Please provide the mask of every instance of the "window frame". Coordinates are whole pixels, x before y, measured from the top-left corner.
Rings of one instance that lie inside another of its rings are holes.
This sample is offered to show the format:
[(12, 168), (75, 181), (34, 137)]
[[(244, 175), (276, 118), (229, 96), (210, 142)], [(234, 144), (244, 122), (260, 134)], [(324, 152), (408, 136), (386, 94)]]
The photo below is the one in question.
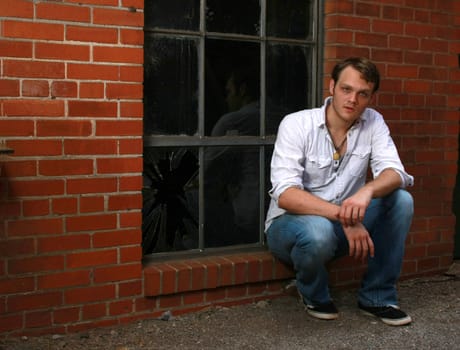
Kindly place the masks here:
[[(198, 248), (189, 250), (161, 252), (145, 255), (144, 259), (150, 260), (158, 258), (162, 259), (181, 256), (194, 256), (198, 254), (254, 250), (259, 250), (265, 246), (264, 237), (264, 226), (265, 216), (264, 201), (268, 190), (265, 185), (265, 156), (266, 148), (274, 145), (276, 135), (265, 135), (265, 119), (266, 91), (266, 59), (267, 47), (270, 43), (295, 45), (311, 49), (312, 55), (312, 75), (309, 88), (311, 105), (306, 107), (309, 108), (320, 105), (322, 98), (322, 64), (323, 38), (323, 0), (313, 0), (313, 25), (311, 38), (305, 39), (291, 39), (266, 36), (266, 18), (267, 0), (260, 0), (261, 13), (260, 18), (260, 32), (258, 36), (212, 32), (206, 32), (205, 27), (206, 15), (205, 0), (200, 0), (200, 10), (199, 31), (179, 30), (144, 27), (144, 35), (175, 38), (186, 37), (200, 41), (197, 47), (198, 54), (198, 135), (143, 135), (144, 148), (187, 147), (193, 147), (198, 149), (198, 157), (199, 171), (198, 175), (199, 191), (198, 195), (199, 217), (199, 241)], [(204, 177), (204, 152), (206, 147), (221, 146), (247, 146), (259, 146), (259, 194), (259, 239), (257, 243), (213, 248), (205, 248), (203, 240), (204, 204), (204, 193), (203, 189)], [(236, 136), (214, 137), (205, 135), (205, 53), (206, 47), (205, 43), (207, 39), (218, 39), (257, 42), (260, 46), (260, 136)]]

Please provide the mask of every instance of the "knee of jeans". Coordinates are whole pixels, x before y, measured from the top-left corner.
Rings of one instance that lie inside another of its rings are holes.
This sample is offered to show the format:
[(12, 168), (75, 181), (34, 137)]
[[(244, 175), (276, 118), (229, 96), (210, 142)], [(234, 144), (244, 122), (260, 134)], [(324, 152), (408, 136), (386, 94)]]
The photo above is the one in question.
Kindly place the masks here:
[(396, 197), (394, 202), (395, 208), (399, 213), (403, 213), (411, 217), (413, 215), (414, 209), (414, 203), (412, 195), (407, 191), (405, 190), (400, 189), (394, 192)]
[(304, 235), (298, 238), (297, 244), (300, 248), (302, 250), (306, 251), (309, 256), (316, 256), (319, 260), (323, 261), (327, 261), (333, 257), (336, 249), (337, 243), (337, 238), (334, 233), (327, 230), (318, 230), (313, 232), (309, 232), (308, 235)]

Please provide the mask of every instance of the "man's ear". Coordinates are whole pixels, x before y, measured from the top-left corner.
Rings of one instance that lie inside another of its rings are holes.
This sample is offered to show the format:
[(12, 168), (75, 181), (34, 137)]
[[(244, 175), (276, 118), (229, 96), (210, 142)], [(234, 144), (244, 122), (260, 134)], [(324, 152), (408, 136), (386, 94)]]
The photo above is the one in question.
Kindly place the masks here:
[(335, 82), (332, 78), (329, 83), (329, 92), (332, 96), (334, 93)]

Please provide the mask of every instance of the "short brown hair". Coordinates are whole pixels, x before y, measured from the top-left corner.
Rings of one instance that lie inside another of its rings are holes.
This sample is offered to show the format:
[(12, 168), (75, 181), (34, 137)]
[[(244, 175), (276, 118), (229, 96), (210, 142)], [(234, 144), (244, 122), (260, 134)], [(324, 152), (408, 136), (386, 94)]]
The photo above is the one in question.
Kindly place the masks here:
[(341, 73), (346, 67), (351, 66), (355, 69), (361, 73), (362, 78), (368, 82), (374, 84), (373, 93), (377, 91), (379, 87), (380, 81), (380, 74), (375, 64), (366, 58), (360, 57), (350, 57), (336, 64), (331, 73), (331, 78), (336, 82), (338, 81)]

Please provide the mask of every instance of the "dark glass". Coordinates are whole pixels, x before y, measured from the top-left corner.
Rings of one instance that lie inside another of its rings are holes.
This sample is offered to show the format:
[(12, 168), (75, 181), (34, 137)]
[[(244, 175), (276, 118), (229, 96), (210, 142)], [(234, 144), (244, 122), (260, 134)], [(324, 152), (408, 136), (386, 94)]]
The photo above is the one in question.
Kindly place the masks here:
[(205, 135), (211, 136), (260, 135), (260, 110), (259, 106), (260, 88), (260, 48), (259, 43), (208, 39), (205, 44), (206, 49), (205, 64)]
[(259, 200), (260, 196), (259, 183), (259, 152), (258, 147), (232, 147), (210, 147), (205, 150), (204, 179), (204, 198), (205, 210), (204, 235), (205, 247), (216, 247), (259, 242)]
[(145, 36), (144, 53), (144, 134), (180, 135), (181, 134), (192, 135), (197, 132), (198, 124), (198, 80), (197, 41), (187, 39), (156, 37), (152, 35)]
[(234, 0), (230, 1), (222, 0), (207, 0), (206, 5), (206, 30), (210, 32), (231, 33), (253, 35), (258, 35), (260, 31), (260, 5), (259, 0)]
[(198, 172), (199, 168), (197, 150), (190, 148), (180, 147), (158, 148), (150, 147), (144, 149), (143, 196), (142, 248), (144, 254), (193, 249), (198, 247)]
[(296, 39), (306, 39), (312, 36), (313, 32), (313, 0), (267, 0), (267, 36), (271, 36), (278, 37)]
[(200, 4), (200, 0), (146, 0), (144, 12), (145, 16), (145, 27), (148, 29), (160, 28), (165, 29), (173, 29), (190, 30), (199, 31)]
[(311, 105), (310, 96), (308, 88), (311, 84), (311, 53), (310, 49), (299, 46), (291, 45), (269, 44), (267, 50), (267, 61), (266, 82), (267, 86), (266, 125), (266, 134), (276, 134), (277, 128), (281, 120), (286, 114), (307, 108)]

